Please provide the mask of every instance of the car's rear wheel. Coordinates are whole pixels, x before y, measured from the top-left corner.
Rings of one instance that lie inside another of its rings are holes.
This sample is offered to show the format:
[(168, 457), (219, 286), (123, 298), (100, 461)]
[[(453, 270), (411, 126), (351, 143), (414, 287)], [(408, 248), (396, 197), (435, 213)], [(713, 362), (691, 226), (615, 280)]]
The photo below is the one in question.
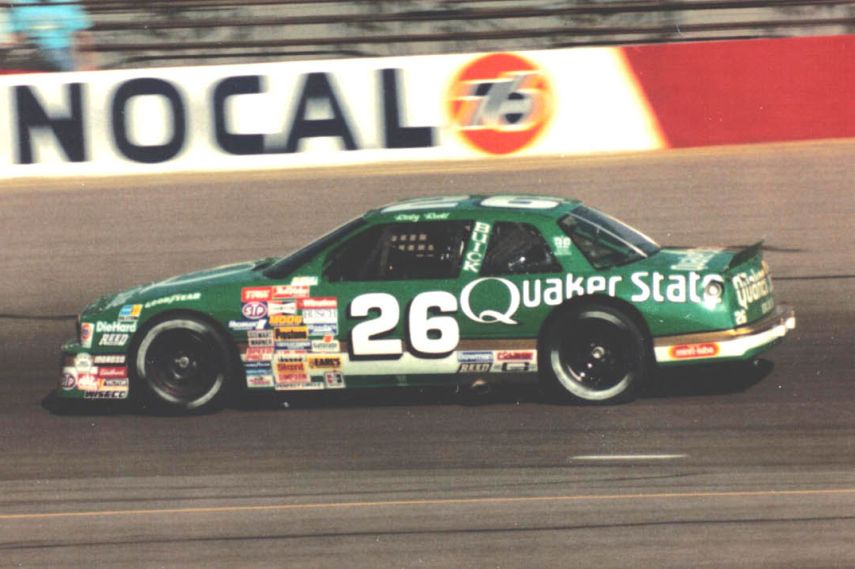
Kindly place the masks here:
[(615, 403), (631, 400), (636, 396), (645, 380), (649, 348), (645, 335), (636, 323), (619, 309), (605, 304), (591, 304), (566, 308), (548, 323), (541, 340), (539, 364), (546, 384), (552, 392), (568, 396), (574, 400), (587, 403)]
[(220, 402), (233, 375), (229, 344), (222, 334), (205, 321), (191, 317), (181, 317), (160, 322), (146, 330), (136, 349), (134, 359), (135, 381), (140, 387), (145, 402), (161, 409), (182, 412), (196, 411), (213, 407)]

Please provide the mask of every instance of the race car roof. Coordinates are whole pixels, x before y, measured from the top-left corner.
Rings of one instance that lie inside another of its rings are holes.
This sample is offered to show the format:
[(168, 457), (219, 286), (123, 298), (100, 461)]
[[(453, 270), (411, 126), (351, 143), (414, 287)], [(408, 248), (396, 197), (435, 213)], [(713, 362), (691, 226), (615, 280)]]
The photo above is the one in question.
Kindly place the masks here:
[(370, 210), (364, 214), (365, 220), (378, 221), (385, 219), (393, 219), (405, 214), (453, 213), (455, 218), (462, 214), (512, 211), (518, 214), (559, 218), (582, 204), (579, 200), (556, 196), (512, 194), (487, 195), (483, 193), (463, 196), (432, 196), (396, 201), (376, 209)]

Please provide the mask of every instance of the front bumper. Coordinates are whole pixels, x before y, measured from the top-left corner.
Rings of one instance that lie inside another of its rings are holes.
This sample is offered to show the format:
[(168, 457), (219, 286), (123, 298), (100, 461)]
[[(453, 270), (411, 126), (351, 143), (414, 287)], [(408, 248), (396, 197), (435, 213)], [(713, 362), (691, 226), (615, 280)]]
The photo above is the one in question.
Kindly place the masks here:
[(127, 399), (129, 392), (129, 378), (125, 355), (121, 354), (92, 354), (75, 341), (69, 341), (62, 347), (60, 380), (54, 395), (63, 399), (95, 399), (108, 400)]
[(750, 324), (729, 330), (688, 334), (654, 338), (654, 353), (657, 363), (665, 365), (703, 362), (744, 360), (749, 359), (779, 343), (789, 331), (794, 329), (796, 325), (795, 313), (792, 307), (781, 305), (761, 319)]

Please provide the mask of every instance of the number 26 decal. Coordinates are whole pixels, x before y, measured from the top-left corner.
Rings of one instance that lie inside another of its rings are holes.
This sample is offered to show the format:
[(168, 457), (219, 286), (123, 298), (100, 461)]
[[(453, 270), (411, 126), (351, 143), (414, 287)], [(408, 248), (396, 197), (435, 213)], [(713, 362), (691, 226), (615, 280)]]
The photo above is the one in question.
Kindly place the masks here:
[[(452, 352), (459, 344), (459, 327), (456, 320), (451, 316), (441, 314), (454, 314), (458, 308), (457, 300), (451, 293), (439, 291), (430, 291), (418, 294), (411, 303), (407, 315), (407, 329), (411, 347), (416, 352), (432, 355), (446, 354)], [(356, 297), (352, 302), (349, 309), (349, 317), (356, 318), (368, 317), (373, 309), (379, 311), (379, 315), (356, 325), (351, 332), (351, 344), (353, 356), (378, 356), (401, 355), (403, 351), (403, 342), (399, 339), (385, 339), (376, 337), (393, 331), (400, 320), (400, 305), (395, 297), (387, 293), (368, 293)], [(437, 311), (441, 315), (431, 315)]]

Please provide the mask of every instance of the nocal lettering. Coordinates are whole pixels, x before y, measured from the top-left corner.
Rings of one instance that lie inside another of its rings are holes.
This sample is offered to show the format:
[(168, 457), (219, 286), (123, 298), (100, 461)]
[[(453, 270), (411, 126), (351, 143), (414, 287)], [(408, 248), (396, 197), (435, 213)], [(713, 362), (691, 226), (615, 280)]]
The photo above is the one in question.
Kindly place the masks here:
[[(238, 134), (229, 130), (228, 103), (230, 98), (243, 95), (265, 95), (264, 76), (250, 75), (227, 77), (218, 82), (213, 91), (212, 103), (215, 140), (222, 151), (235, 155), (279, 154), (300, 152), (304, 139), (317, 138), (338, 138), (344, 150), (358, 150), (360, 146), (354, 134), (354, 130), (342, 104), (343, 99), (335, 85), (334, 76), (323, 71), (302, 75), (298, 92), (294, 95), (295, 109), (285, 132), (287, 141), (282, 148), (265, 144), (265, 134), (259, 133)], [(379, 130), (382, 135), (382, 146), (391, 149), (432, 147), (436, 145), (433, 126), (404, 126), (402, 117), (406, 114), (407, 107), (402, 88), (399, 84), (400, 69), (383, 69), (378, 71), (379, 98), (382, 108)], [(328, 110), (326, 118), (315, 118), (310, 116), (311, 107), (322, 107)]]
[[(112, 100), (112, 126), (114, 142), (120, 153), (129, 159), (137, 162), (152, 164), (166, 162), (178, 155), (184, 149), (186, 138), (186, 106), (177, 88), (172, 84), (164, 80), (155, 78), (136, 78), (120, 84)], [(131, 117), (127, 111), (128, 104), (133, 98), (146, 95), (162, 97), (168, 104), (170, 113), (171, 138), (163, 144), (141, 145), (133, 143), (129, 136), (129, 126), (131, 119), (136, 118), (139, 123), (145, 121), (147, 117)]]
[(83, 162), (87, 160), (87, 147), (84, 132), (85, 123), (83, 111), (84, 95), (84, 85), (80, 83), (70, 83), (65, 86), (67, 90), (68, 110), (64, 116), (50, 116), (35, 94), (32, 86), (21, 85), (14, 88), (15, 111), (17, 122), (17, 164), (32, 164), (35, 162), (32, 137), (32, 130), (50, 130), (67, 158), (71, 162)]

